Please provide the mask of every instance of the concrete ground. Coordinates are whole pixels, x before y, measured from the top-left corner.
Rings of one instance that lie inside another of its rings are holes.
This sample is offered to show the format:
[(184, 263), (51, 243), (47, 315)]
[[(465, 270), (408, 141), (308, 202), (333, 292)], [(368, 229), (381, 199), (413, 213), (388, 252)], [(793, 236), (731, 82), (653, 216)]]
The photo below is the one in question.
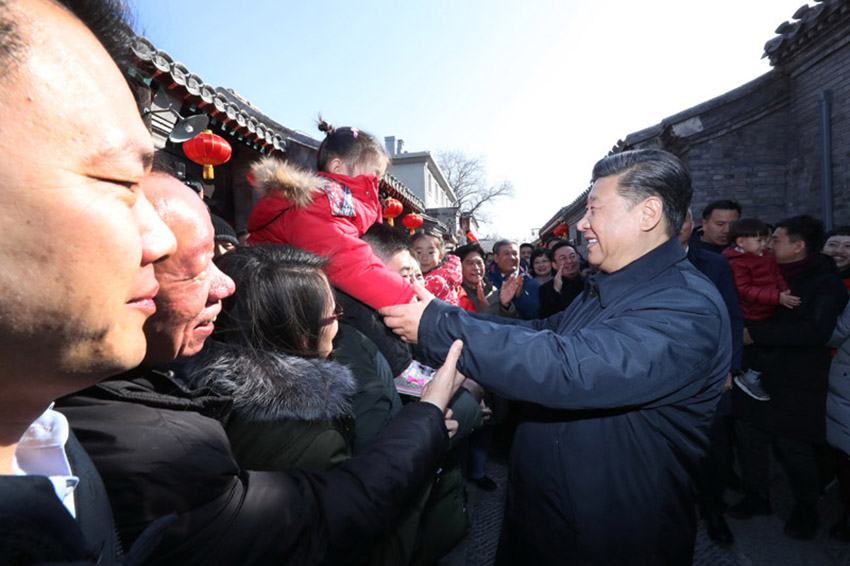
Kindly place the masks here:
[[(771, 501), (774, 512), (772, 516), (759, 516), (745, 521), (728, 518), (728, 523), (735, 536), (735, 543), (728, 547), (718, 547), (707, 538), (704, 525), (700, 523), (693, 564), (700, 566), (827, 566), (850, 565), (850, 544), (838, 542), (829, 537), (827, 530), (841, 515), (837, 484), (828, 486), (818, 505), (822, 526), (816, 538), (811, 541), (799, 541), (786, 537), (782, 532), (784, 523), (790, 513), (793, 501), (787, 480), (774, 461), (772, 462)], [(440, 562), (440, 566), (489, 566), (493, 564), (502, 520), (507, 470), (504, 460), (497, 457), (488, 462), (487, 473), (500, 486), (495, 492), (485, 492), (472, 485), (467, 486), (469, 509), (472, 520), (471, 532), (452, 553)], [(726, 502), (733, 503), (740, 499), (740, 494), (727, 489)]]

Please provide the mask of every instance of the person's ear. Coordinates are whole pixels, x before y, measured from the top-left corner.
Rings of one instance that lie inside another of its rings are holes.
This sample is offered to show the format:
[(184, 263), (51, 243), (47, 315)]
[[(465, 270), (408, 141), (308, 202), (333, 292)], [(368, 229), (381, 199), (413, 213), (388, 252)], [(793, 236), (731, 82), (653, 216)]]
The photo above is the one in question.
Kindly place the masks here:
[(661, 222), (663, 218), (663, 204), (660, 198), (655, 196), (647, 197), (639, 206), (640, 208), (640, 227), (642, 231), (648, 232), (654, 230)]
[(342, 160), (338, 157), (331, 160), (328, 164), (328, 172), (335, 174), (342, 174), (345, 168)]

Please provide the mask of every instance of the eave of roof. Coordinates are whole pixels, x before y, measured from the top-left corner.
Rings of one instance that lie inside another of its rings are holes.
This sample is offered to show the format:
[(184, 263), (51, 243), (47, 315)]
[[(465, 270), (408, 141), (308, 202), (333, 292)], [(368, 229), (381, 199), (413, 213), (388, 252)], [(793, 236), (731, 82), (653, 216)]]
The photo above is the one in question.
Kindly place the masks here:
[(188, 107), (190, 111), (199, 110), (211, 117), (211, 124), (226, 131), (262, 153), (286, 152), (286, 143), (293, 142), (315, 149), (320, 145), (317, 140), (283, 126), (275, 121), (237, 94), (226, 88), (211, 86), (181, 63), (177, 62), (165, 51), (159, 50), (145, 37), (138, 36), (131, 42), (131, 49), (136, 59), (131, 71), (148, 84), (156, 83), (169, 91), (172, 95), (182, 99), (184, 107)]

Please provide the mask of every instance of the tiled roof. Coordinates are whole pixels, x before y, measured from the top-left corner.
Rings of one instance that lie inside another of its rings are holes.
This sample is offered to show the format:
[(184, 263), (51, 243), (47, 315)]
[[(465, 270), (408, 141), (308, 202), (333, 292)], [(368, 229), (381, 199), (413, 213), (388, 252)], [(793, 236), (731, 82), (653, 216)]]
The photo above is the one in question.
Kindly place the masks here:
[(384, 177), (381, 179), (379, 189), (392, 197), (397, 199), (408, 209), (420, 213), (424, 210), (424, 202), (416, 195), (411, 191), (400, 181), (387, 172)]
[(273, 120), (232, 90), (208, 84), (181, 63), (177, 62), (165, 51), (159, 50), (146, 38), (139, 36), (133, 40), (131, 47), (136, 60), (131, 73), (138, 76), (147, 83), (156, 83), (168, 90), (171, 95), (179, 97), (190, 111), (199, 110), (210, 116), (212, 125), (218, 129), (223, 129), (244, 143), (263, 153), (285, 152), (287, 144), (293, 142), (313, 148), (318, 148), (319, 142), (310, 137), (285, 127)]
[(768, 57), (772, 66), (781, 65), (785, 59), (809, 43), (812, 38), (838, 22), (847, 18), (850, 5), (846, 0), (819, 0), (811, 7), (807, 4), (800, 7), (792, 16), (793, 21), (784, 21), (776, 30), (777, 36), (771, 39), (765, 44), (763, 57)]

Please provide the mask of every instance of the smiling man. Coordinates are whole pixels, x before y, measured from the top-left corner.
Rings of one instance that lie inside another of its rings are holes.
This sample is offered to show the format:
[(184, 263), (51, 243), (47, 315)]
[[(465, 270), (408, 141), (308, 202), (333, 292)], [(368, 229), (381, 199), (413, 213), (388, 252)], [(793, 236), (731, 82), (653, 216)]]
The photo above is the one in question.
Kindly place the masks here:
[(139, 363), (145, 352), (144, 322), (154, 311), (153, 297), (158, 292), (152, 264), (173, 250), (174, 240), (142, 194), (138, 184), (149, 170), (153, 149), (151, 138), (139, 116), (133, 96), (107, 49), (120, 52), (130, 32), (116, 3), (91, 1), (0, 0), (0, 114), (3, 124), (0, 139), (0, 220), (5, 236), (0, 255), (0, 541), (0, 562), (18, 564), (71, 562), (113, 564), (118, 553), (108, 502), (96, 470), (72, 434), (64, 417), (49, 406), (58, 397), (88, 386)]
[(585, 234), (590, 263), (600, 268), (584, 292), (563, 312), (541, 321), (510, 321), (468, 313), (433, 300), (420, 291), (421, 303), (382, 308), (386, 323), (409, 341), (418, 342), (426, 360), (444, 355), (453, 338), (463, 338), (466, 346), (457, 367), (493, 392), (524, 403), (512, 450), (505, 524), (499, 552), (503, 564), (690, 564), (697, 530), (693, 497), (696, 468), (707, 449), (709, 427), (730, 365), (731, 337), (727, 310), (715, 286), (692, 266), (677, 238), (692, 195), (690, 176), (680, 160), (660, 150), (638, 150), (611, 155), (596, 163), (585, 215), (577, 227)]

